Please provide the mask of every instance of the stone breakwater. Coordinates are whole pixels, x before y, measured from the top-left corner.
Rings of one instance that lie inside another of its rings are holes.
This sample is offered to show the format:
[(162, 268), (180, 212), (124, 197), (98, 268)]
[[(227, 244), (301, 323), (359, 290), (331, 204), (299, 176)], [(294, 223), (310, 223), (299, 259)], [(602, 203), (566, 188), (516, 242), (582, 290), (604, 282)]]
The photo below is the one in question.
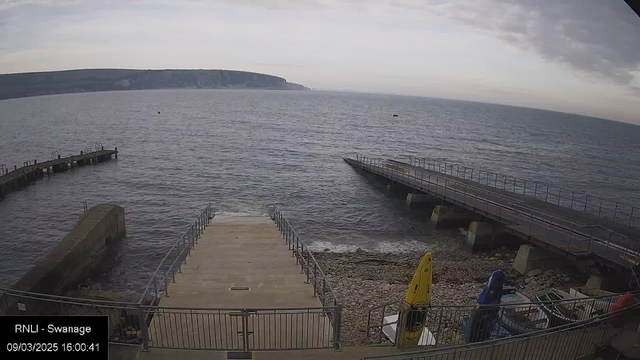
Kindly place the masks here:
[[(327, 276), (343, 305), (342, 338), (344, 345), (364, 345), (374, 343), (378, 337), (366, 338), (367, 312), (371, 307), (403, 299), (416, 268), (425, 252), (410, 252), (397, 254), (359, 251), (348, 253), (318, 252), (314, 254)], [(530, 297), (548, 287), (566, 288), (573, 286), (584, 285), (588, 277), (575, 268), (553, 269), (542, 272), (534, 270), (525, 275), (520, 274), (510, 267), (517, 252), (503, 249), (471, 254), (460, 249), (433, 252), (433, 274), (432, 305), (457, 305), (474, 304), (491, 272), (497, 269), (503, 270), (507, 275), (507, 285), (518, 288)]]

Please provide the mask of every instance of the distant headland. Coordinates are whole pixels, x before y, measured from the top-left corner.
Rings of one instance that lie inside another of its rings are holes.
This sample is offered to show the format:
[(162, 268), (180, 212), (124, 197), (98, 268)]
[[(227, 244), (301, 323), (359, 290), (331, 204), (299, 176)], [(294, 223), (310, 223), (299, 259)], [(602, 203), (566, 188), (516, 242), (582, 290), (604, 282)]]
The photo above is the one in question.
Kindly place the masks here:
[(277, 90), (310, 90), (302, 85), (288, 82), (283, 78), (271, 75), (250, 72), (230, 70), (177, 70), (173, 69), (159, 70), (113, 69), (82, 69), (59, 71), (5, 74), (0, 76), (0, 100), (5, 99), (55, 94), (104, 91), (127, 90), (156, 89), (198, 88), (209, 89), (254, 89)]

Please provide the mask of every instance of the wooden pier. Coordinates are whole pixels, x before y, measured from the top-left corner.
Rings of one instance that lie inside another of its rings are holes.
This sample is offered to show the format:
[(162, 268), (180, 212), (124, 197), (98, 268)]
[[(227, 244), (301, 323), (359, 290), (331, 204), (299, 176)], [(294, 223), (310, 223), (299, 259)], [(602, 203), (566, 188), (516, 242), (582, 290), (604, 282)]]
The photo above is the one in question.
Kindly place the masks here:
[(13, 170), (2, 166), (0, 170), (0, 199), (4, 198), (10, 192), (18, 190), (31, 184), (36, 180), (44, 177), (44, 174), (51, 175), (55, 173), (65, 172), (73, 167), (90, 165), (99, 163), (110, 160), (114, 157), (117, 159), (118, 152), (117, 147), (113, 150), (105, 150), (103, 146), (100, 150), (90, 151), (81, 151), (79, 155), (74, 155), (66, 157), (62, 157), (58, 155), (57, 159), (39, 162), (37, 160), (24, 162), (22, 167), (14, 166)]

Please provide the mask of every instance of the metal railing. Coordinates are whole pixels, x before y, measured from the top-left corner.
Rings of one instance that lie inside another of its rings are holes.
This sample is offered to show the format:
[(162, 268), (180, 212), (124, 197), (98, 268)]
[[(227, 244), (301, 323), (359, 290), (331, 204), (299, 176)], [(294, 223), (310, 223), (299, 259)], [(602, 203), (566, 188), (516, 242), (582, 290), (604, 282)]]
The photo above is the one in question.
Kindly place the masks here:
[[(570, 299), (556, 301), (508, 303), (497, 305), (453, 305), (429, 306), (423, 310), (411, 309), (412, 317), (423, 319), (426, 334), (426, 343), (420, 346), (443, 347), (486, 341), (495, 338), (500, 338), (552, 328), (592, 318), (609, 312), (612, 306), (623, 294), (615, 294), (595, 297)], [(391, 340), (397, 347), (404, 348), (405, 329), (402, 325), (408, 311), (403, 308), (405, 301), (395, 301), (369, 308), (367, 319), (367, 337), (376, 336), (378, 344)], [(396, 328), (394, 339), (389, 339), (385, 333), (394, 324)], [(386, 321), (385, 317), (394, 316), (398, 320)], [(492, 318), (493, 321), (478, 321), (484, 318)]]
[[(3, 172), (0, 172), (0, 176), (7, 175), (12, 172), (20, 171), (25, 172), (29, 169), (28, 168), (33, 166), (38, 165), (42, 166), (48, 163), (56, 163), (56, 160), (61, 160), (60, 150), (50, 152), (50, 159), (43, 162), (38, 163), (37, 159), (33, 160), (24, 161), (20, 167), (18, 165), (14, 165), (13, 170), (9, 170), (9, 168), (5, 166)], [(71, 158), (84, 155), (91, 154), (95, 152), (104, 151), (104, 146), (100, 143), (96, 143), (94, 149), (87, 147), (80, 151), (80, 155), (70, 155), (67, 157)]]
[(213, 209), (209, 204), (188, 228), (183, 235), (167, 252), (156, 269), (139, 300), (133, 303), (92, 300), (42, 294), (0, 288), (0, 315), (108, 315), (110, 325), (110, 343), (140, 344), (145, 351), (151, 348), (167, 348), (250, 351), (255, 350), (340, 349), (340, 340), (342, 309), (333, 290), (317, 262), (279, 210), (275, 209), (273, 218), (306, 277), (313, 287), (313, 296), (317, 296), (322, 302), (323, 307), (295, 308), (186, 308), (156, 306), (163, 296), (169, 296), (168, 280), (175, 281), (175, 274), (180, 271), (207, 225), (214, 216)]
[(377, 356), (366, 357), (363, 359), (410, 360), (437, 360), (472, 359), (507, 359), (511, 360), (526, 359), (539, 359), (572, 360), (595, 354), (599, 349), (597, 344), (614, 336), (627, 332), (638, 332), (640, 321), (640, 303), (630, 307), (582, 321), (557, 327), (550, 330), (543, 330), (501, 339), (491, 340), (476, 344), (467, 344), (450, 347), (443, 349), (434, 349)]
[(319, 265), (312, 252), (302, 240), (278, 207), (274, 204), (274, 210), (273, 219), (281, 233), (289, 249), (296, 258), (296, 264), (300, 265), (301, 273), (306, 274), (306, 282), (312, 284), (313, 288), (313, 297), (317, 296), (321, 301), (324, 306), (340, 306), (338, 299), (331, 285), (328, 281), (320, 265)]
[[(175, 274), (181, 272), (182, 265), (187, 263), (187, 259), (195, 245), (207, 226), (215, 215), (210, 204), (201, 211), (199, 215), (187, 228), (184, 232), (167, 252), (152, 275), (140, 298), (139, 303), (145, 305), (154, 305), (158, 304), (162, 296), (169, 296), (168, 287), (168, 281), (175, 282)], [(147, 294), (151, 294), (151, 299), (147, 298)]]
[(586, 213), (612, 221), (617, 224), (625, 225), (631, 227), (640, 228), (640, 212), (638, 207), (588, 194), (569, 190), (543, 182), (516, 178), (511, 176), (484, 170), (479, 170), (465, 166), (443, 162), (430, 158), (420, 158), (410, 156), (410, 165), (475, 182), (483, 185), (510, 192), (531, 197), (539, 200)]
[(336, 334), (335, 321), (340, 318), (341, 307), (331, 306), (312, 308), (245, 309), (213, 308), (187, 308), (148, 306), (137, 303), (131, 303), (83, 299), (34, 293), (0, 288), (0, 315), (106, 315), (109, 319), (109, 343), (140, 344), (145, 351), (151, 348), (172, 348), (202, 350), (234, 350), (248, 352), (254, 350), (331, 349), (339, 349), (339, 338)]
[(298, 234), (285, 217), (277, 205), (274, 204), (272, 218), (280, 231), (285, 242), (295, 259), (300, 268), (301, 273), (306, 275), (306, 283), (310, 283), (313, 288), (313, 296), (319, 298), (323, 306), (331, 310), (326, 314), (330, 318), (333, 331), (333, 343), (337, 351), (340, 347), (341, 323), (342, 307), (335, 293), (324, 272), (311, 251), (300, 238)]
[(146, 307), (151, 319), (149, 327), (149, 346), (158, 348), (207, 349), (248, 352), (255, 350), (332, 349), (339, 349), (332, 319), (339, 318), (339, 307), (259, 309), (174, 308), (162, 307)]
[(511, 229), (525, 235), (530, 240), (537, 240), (576, 255), (595, 254), (615, 264), (627, 267), (631, 264), (637, 264), (640, 256), (640, 242), (631, 239), (625, 235), (603, 227), (574, 222), (537, 210), (525, 207), (517, 202), (511, 197), (460, 181), (428, 172), (420, 171), (406, 166), (401, 163), (358, 155), (356, 161), (361, 167), (371, 172), (385, 176), (394, 181), (433, 195), (452, 203), (472, 210), (495, 220), (509, 225)]

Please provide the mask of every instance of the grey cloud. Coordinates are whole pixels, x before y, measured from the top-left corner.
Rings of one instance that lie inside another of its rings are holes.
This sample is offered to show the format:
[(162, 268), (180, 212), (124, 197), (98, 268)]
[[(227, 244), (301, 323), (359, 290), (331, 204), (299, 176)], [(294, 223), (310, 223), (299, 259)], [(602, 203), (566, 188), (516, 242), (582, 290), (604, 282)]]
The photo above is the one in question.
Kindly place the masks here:
[(475, 28), (492, 31), (500, 40), (523, 49), (535, 52), (547, 60), (566, 64), (578, 71), (603, 78), (633, 88), (633, 76), (631, 72), (640, 70), (640, 19), (623, 1), (583, 0), (486, 0), (482, 1), (453, 1), (446, 4), (432, 2), (426, 7), (444, 12), (445, 16)]

